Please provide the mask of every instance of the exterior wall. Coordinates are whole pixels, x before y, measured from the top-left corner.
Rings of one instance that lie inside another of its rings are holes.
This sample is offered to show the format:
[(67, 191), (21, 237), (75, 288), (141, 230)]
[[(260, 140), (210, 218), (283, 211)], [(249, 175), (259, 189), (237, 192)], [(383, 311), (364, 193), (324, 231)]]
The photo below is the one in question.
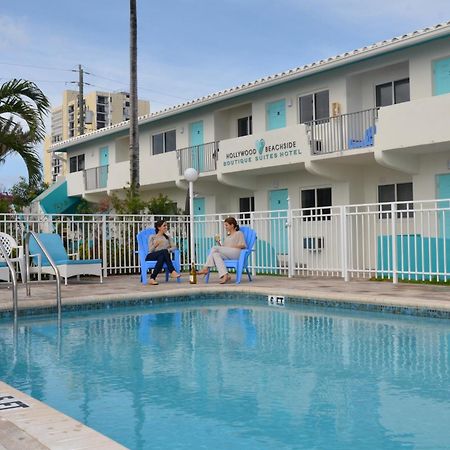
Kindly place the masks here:
[(409, 147), (417, 147), (441, 144), (446, 146), (450, 139), (450, 128), (448, 125), (450, 106), (450, 94), (430, 97), (394, 105), (380, 109), (379, 114), (379, 132), (376, 137), (376, 146), (381, 149), (385, 150), (390, 149), (401, 149)]

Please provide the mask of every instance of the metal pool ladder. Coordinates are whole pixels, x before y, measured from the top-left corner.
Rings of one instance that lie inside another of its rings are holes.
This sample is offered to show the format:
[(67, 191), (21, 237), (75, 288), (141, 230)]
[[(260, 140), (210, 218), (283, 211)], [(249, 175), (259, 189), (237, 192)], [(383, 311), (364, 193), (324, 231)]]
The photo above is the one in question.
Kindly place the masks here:
[(32, 231), (28, 231), (25, 236), (24, 245), (25, 249), (26, 269), (26, 295), (29, 296), (31, 295), (30, 285), (29, 250), (29, 241), (31, 235), (35, 240), (35, 241), (42, 251), (49, 262), (51, 266), (55, 272), (56, 284), (56, 295), (58, 316), (60, 317), (61, 313), (61, 285), (60, 274), (57, 266), (47, 250), (38, 237), (36, 233)]

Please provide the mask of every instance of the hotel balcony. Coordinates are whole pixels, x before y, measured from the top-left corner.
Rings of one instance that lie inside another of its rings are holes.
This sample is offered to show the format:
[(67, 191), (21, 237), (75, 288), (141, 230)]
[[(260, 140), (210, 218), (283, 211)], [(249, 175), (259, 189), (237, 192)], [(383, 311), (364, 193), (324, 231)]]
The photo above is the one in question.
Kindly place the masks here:
[(108, 174), (109, 168), (110, 167), (107, 165), (96, 167), (88, 169), (83, 171), (84, 175), (85, 190), (89, 191), (101, 189), (106, 189), (108, 184)]
[(214, 141), (200, 145), (192, 146), (176, 150), (178, 162), (179, 175), (183, 176), (185, 170), (191, 167), (196, 169), (200, 175), (200, 173), (212, 172), (216, 171), (217, 167), (218, 152), (219, 150), (217, 141)]
[(374, 137), (377, 129), (376, 124), (378, 110), (375, 108), (321, 119), (306, 123), (306, 127), (308, 135), (311, 155), (318, 155), (334, 153), (352, 149), (371, 147), (374, 145)]

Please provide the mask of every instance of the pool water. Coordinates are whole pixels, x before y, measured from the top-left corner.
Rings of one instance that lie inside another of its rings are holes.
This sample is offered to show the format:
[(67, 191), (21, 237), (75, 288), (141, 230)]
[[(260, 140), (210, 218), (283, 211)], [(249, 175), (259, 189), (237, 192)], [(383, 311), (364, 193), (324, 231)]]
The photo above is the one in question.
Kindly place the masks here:
[(200, 303), (180, 303), (64, 313), (61, 323), (51, 316), (20, 318), (16, 331), (7, 320), (0, 321), (0, 379), (65, 413), (132, 449), (442, 449), (450, 447), (450, 321), (328, 308), (299, 306), (271, 307), (248, 297), (239, 302), (219, 299)]

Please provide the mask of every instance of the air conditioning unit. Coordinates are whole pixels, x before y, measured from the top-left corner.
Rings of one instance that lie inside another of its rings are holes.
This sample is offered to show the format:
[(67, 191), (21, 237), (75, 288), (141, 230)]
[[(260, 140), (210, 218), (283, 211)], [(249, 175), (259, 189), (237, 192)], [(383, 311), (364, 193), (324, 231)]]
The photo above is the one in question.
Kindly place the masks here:
[(304, 237), (303, 240), (303, 249), (311, 251), (316, 251), (314, 252), (321, 251), (324, 247), (324, 238), (322, 237)]

